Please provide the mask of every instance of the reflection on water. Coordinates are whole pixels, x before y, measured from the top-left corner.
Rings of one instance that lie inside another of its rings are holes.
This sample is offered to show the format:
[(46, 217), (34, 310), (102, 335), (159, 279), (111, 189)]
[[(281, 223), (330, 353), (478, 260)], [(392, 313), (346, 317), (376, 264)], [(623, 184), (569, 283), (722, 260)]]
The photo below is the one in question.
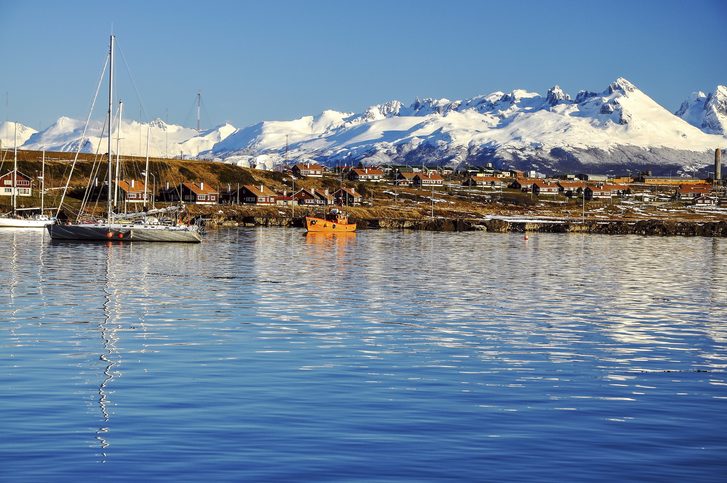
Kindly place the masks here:
[(1, 271), (0, 386), (5, 438), (0, 444), (0, 478), (33, 480), (115, 475), (144, 480), (177, 478), (270, 479), (480, 479), (485, 471), (495, 480), (530, 479), (671, 479), (708, 480), (726, 471), (727, 437), (713, 429), (725, 426), (727, 342), (727, 243), (721, 239), (535, 235), (526, 241), (517, 235), (364, 231), (357, 234), (303, 234), (300, 230), (267, 228), (212, 232), (202, 245), (52, 243), (40, 232), (0, 232), (0, 245), (8, 255)]

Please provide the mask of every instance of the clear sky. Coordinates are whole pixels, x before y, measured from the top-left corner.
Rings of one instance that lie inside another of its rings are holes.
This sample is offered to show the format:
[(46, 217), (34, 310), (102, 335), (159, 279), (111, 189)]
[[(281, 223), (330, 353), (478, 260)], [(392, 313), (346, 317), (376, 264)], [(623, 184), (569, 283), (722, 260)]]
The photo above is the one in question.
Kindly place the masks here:
[[(203, 95), (202, 128), (228, 121), (240, 128), (263, 120), (292, 119), (330, 109), (359, 112), (371, 105), (397, 99), (408, 105), (417, 97), (458, 99), (519, 88), (544, 93), (556, 83), (573, 96), (580, 90), (600, 91), (622, 75), (672, 112), (693, 90), (713, 91), (717, 84), (727, 84), (727, 1), (723, 0), (580, 0), (540, 1), (432, 0), (178, 1), (19, 1), (0, 0), (0, 121), (13, 120), (42, 129), (63, 115), (79, 119), (86, 117), (107, 51), (108, 37), (113, 28), (126, 64), (119, 56), (117, 81), (128, 117), (145, 120), (157, 117), (192, 127), (195, 123), (194, 99), (198, 89)], [(102, 110), (96, 109), (94, 118), (103, 117)]]

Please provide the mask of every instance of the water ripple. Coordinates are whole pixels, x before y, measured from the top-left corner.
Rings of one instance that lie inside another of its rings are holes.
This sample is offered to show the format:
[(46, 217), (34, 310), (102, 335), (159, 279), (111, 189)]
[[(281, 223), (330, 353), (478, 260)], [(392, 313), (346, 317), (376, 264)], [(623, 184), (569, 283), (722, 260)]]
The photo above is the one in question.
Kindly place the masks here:
[(362, 232), (349, 237), (311, 237), (291, 229), (241, 229), (211, 233), (202, 245), (52, 243), (38, 231), (0, 231), (0, 244), (7, 256), (0, 272), (0, 384), (4, 439), (0, 444), (0, 479), (47, 480), (109, 477), (150, 480), (186, 479), (259, 480), (283, 479), (442, 480), (597, 479), (718, 481), (727, 471), (727, 438), (714, 428), (727, 427), (727, 324), (727, 243), (720, 239), (619, 236), (533, 235), (527, 242), (517, 235), (481, 233)]

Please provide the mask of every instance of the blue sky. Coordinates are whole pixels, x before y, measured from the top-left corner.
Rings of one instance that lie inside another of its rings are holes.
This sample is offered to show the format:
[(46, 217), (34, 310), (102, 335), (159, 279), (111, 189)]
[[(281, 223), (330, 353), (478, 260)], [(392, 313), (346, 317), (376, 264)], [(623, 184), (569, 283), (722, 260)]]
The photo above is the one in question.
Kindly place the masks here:
[[(239, 128), (262, 120), (295, 118), (329, 109), (358, 112), (373, 104), (398, 99), (409, 105), (417, 96), (456, 99), (519, 88), (543, 93), (555, 83), (574, 96), (581, 89), (600, 91), (619, 76), (624, 76), (672, 112), (694, 90), (712, 91), (717, 84), (727, 84), (727, 0), (657, 1), (516, 1), (345, 0), (177, 2), (159, 0), (109, 2), (87, 1), (0, 1), (0, 120), (11, 119), (42, 129), (63, 115), (85, 120), (106, 53), (109, 34), (113, 28), (128, 69), (119, 55), (118, 85), (128, 116), (136, 119), (165, 118), (174, 123), (195, 126), (194, 98), (199, 89), (203, 97), (202, 128), (229, 121)], [(94, 118), (104, 116), (97, 107)]]

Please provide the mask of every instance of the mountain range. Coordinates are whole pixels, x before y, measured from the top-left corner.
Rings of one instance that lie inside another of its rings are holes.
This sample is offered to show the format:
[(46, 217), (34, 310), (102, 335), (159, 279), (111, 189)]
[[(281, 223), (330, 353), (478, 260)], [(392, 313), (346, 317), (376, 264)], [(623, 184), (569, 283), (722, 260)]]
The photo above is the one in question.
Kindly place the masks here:
[[(373, 106), (360, 113), (349, 113), (327, 110), (318, 115), (287, 121), (264, 121), (241, 129), (225, 124), (202, 132), (156, 120), (149, 123), (122, 120), (119, 144), (121, 152), (130, 155), (146, 154), (148, 134), (150, 155), (195, 157), (269, 169), (281, 163), (312, 159), (327, 165), (379, 164), (386, 163), (453, 167), (491, 163), (497, 167), (533, 170), (548, 174), (559, 172), (621, 173), (648, 169), (657, 174), (707, 174), (712, 166), (714, 149), (727, 147), (727, 87), (719, 86), (711, 93), (694, 92), (675, 113), (669, 112), (626, 79), (620, 77), (601, 92), (581, 91), (573, 98), (556, 85), (544, 95), (523, 90), (493, 93), (464, 100), (416, 99), (409, 107), (396, 100)], [(62, 117), (49, 127), (39, 132), (18, 124), (18, 145), (24, 149), (72, 151), (78, 148), (84, 127), (84, 122)], [(81, 150), (85, 152), (106, 152), (102, 121), (94, 121), (88, 126)], [(0, 137), (4, 147), (14, 144), (14, 123), (2, 123), (0, 127)]]

